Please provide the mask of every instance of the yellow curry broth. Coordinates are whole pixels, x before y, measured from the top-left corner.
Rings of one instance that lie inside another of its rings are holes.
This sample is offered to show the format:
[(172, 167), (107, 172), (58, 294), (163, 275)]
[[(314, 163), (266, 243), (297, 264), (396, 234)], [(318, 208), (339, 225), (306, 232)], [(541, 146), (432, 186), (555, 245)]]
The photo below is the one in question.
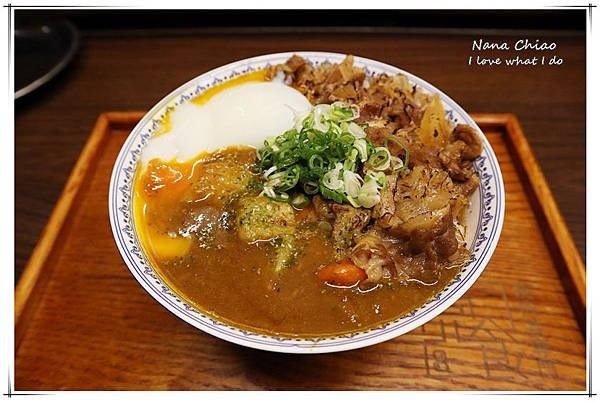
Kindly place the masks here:
[(234, 151), (230, 153), (216, 152), (212, 154), (205, 153), (192, 160), (182, 163), (174, 161), (166, 162), (157, 159), (151, 160), (144, 169), (139, 169), (135, 179), (133, 207), (139, 237), (143, 245), (155, 259), (181, 257), (186, 256), (189, 252), (192, 241), (191, 235), (181, 235), (180, 231), (191, 225), (203, 223), (194, 220), (190, 221), (191, 214), (197, 209), (214, 209), (223, 207), (223, 201), (230, 195), (246, 187), (242, 180), (251, 178), (250, 167), (254, 162), (254, 150), (247, 147), (237, 149), (233, 147)]
[(322, 336), (354, 331), (378, 325), (405, 314), (438, 292), (455, 275), (456, 271), (444, 271), (441, 280), (434, 286), (423, 286), (416, 283), (385, 285), (377, 290), (363, 293), (355, 289), (330, 288), (319, 280), (316, 273), (321, 267), (334, 261), (334, 250), (329, 236), (318, 228), (318, 217), (311, 206), (295, 213), (295, 244), (300, 251), (292, 266), (278, 273), (273, 269), (274, 247), (270, 241), (241, 241), (236, 225), (239, 198), (258, 196), (258, 191), (249, 186), (255, 176), (251, 171), (256, 157), (253, 148), (231, 147), (212, 154), (205, 154), (187, 163), (152, 161), (142, 173), (136, 176), (134, 190), (134, 211), (137, 229), (143, 246), (161, 277), (183, 298), (200, 309), (234, 325), (268, 333), (295, 336)]

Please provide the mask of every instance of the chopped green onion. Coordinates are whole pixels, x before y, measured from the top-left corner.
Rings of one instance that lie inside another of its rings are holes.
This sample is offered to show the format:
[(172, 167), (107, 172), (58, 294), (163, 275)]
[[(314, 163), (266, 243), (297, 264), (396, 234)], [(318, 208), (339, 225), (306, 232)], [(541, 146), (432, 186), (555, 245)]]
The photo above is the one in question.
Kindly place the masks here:
[[(397, 138), (385, 139), (385, 147), (376, 148), (368, 138), (364, 130), (369, 124), (352, 122), (360, 115), (358, 107), (341, 102), (336, 102), (331, 105), (325, 104), (316, 105), (306, 116), (296, 119), (296, 128), (287, 131), (276, 137), (265, 140), (263, 148), (257, 150), (257, 166), (262, 175), (263, 181), (261, 194), (275, 200), (290, 202), (293, 206), (304, 204), (306, 196), (319, 193), (326, 198), (338, 203), (348, 203), (355, 207), (373, 207), (380, 199), (379, 191), (388, 184), (384, 172), (391, 167), (393, 171), (407, 166), (408, 150), (405, 149), (405, 162), (396, 157), (392, 157), (386, 143)], [(292, 191), (297, 194), (291, 197), (287, 191)]]
[(277, 166), (272, 166), (264, 172), (263, 177), (266, 179), (269, 175), (277, 170)]
[(400, 158), (395, 156), (391, 156), (391, 159), (393, 167), (392, 171), (399, 171), (403, 169), (404, 169), (404, 162)]
[(361, 162), (363, 162), (367, 161), (368, 149), (367, 145), (367, 141), (364, 139), (357, 139), (354, 143), (353, 145), (355, 149), (359, 152)]
[(399, 169), (403, 170), (407, 169), (409, 164), (409, 154), (410, 154), (409, 150), (400, 140), (400, 139), (393, 135), (388, 135), (384, 140), (384, 145), (389, 151), (389, 147), (388, 144), (390, 140), (394, 142), (400, 146), (404, 151), (404, 157), (403, 166)]
[(389, 168), (390, 164), (390, 160), (391, 156), (389, 150), (385, 147), (378, 147), (370, 157), (367, 163), (374, 169), (383, 171)]
[(319, 168), (317, 169), (322, 169), (324, 165), (324, 161), (322, 157), (317, 154), (313, 154), (309, 159), (308, 161), (308, 165), (310, 169), (314, 169)]
[(386, 176), (383, 172), (380, 171), (376, 172), (372, 171), (368, 171), (364, 179), (365, 182), (371, 181), (375, 181), (379, 187), (385, 187), (387, 183)]
[(356, 160), (358, 156), (358, 150), (355, 148), (350, 151), (350, 153), (344, 162), (344, 163), (343, 167), (345, 171), (355, 171), (356, 164)]
[(364, 130), (357, 124), (353, 122), (351, 122), (348, 126), (348, 131), (353, 134), (356, 138), (365, 138), (366, 134)]
[(355, 137), (351, 133), (345, 132), (347, 133), (343, 133), (339, 136), (339, 140), (343, 141), (346, 144), (352, 145), (355, 141)]
[(355, 118), (355, 115), (353, 110), (338, 102), (337, 102), (332, 105), (329, 113), (330, 117), (335, 120), (340, 121), (349, 121)]
[(310, 204), (310, 200), (305, 194), (301, 193), (298, 193), (292, 197), (290, 202), (293, 207), (297, 209), (302, 209), (309, 205)]
[(365, 182), (358, 195), (357, 199), (359, 204), (364, 207), (371, 208), (381, 201), (380, 200), (379, 188), (376, 180), (365, 181)]
[(313, 195), (319, 192), (319, 186), (317, 183), (310, 181), (303, 184), (303, 189), (305, 193), (309, 195)]
[(349, 197), (354, 198), (358, 196), (361, 186), (361, 180), (360, 176), (356, 173), (349, 171), (344, 171), (343, 175), (344, 187), (344, 191)]
[(337, 163), (334, 169), (326, 173), (323, 177), (323, 185), (329, 189), (334, 190), (338, 190), (343, 188), (344, 182), (340, 178), (341, 171), (343, 167), (341, 163)]
[(333, 200), (334, 202), (342, 204), (347, 199), (345, 195), (341, 193), (334, 191), (331, 190), (321, 185), (320, 190), (322, 195), (327, 199)]

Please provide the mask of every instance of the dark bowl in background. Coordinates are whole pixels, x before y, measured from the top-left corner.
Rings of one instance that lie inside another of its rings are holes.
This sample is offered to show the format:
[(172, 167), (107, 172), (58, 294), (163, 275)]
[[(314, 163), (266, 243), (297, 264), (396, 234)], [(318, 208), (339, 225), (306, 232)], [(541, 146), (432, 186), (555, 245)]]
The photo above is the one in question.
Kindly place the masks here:
[(14, 71), (15, 99), (22, 97), (38, 88), (53, 78), (69, 64), (79, 47), (79, 32), (73, 24), (65, 19), (57, 19), (45, 20), (33, 19), (17, 25), (14, 32), (15, 50), (15, 67)]

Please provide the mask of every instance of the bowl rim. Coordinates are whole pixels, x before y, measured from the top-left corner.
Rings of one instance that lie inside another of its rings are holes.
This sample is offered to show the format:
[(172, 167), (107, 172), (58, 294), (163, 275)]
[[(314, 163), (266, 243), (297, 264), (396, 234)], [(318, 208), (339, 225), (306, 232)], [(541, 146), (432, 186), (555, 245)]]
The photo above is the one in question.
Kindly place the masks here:
[[(445, 289), (410, 314), (395, 318), (383, 326), (353, 333), (328, 336), (319, 339), (279, 337), (232, 326), (188, 305), (175, 294), (163, 280), (159, 278), (163, 294), (159, 294), (154, 286), (142, 274), (155, 269), (150, 265), (140, 268), (132, 258), (131, 252), (121, 240), (122, 234), (128, 227), (121, 227), (117, 209), (118, 193), (124, 189), (117, 186), (123, 170), (122, 164), (130, 152), (140, 152), (141, 148), (131, 151), (130, 146), (134, 140), (142, 136), (142, 130), (156, 118), (157, 114), (181, 95), (181, 103), (187, 101), (184, 92), (203, 80), (214, 78), (214, 85), (223, 81), (217, 77), (224, 72), (233, 71), (233, 78), (236, 68), (258, 64), (269, 65), (273, 60), (286, 59), (296, 54), (309, 60), (322, 59), (335, 62), (341, 61), (346, 55), (339, 53), (311, 51), (297, 51), (268, 54), (235, 61), (201, 74), (179, 86), (155, 104), (136, 125), (125, 140), (115, 161), (111, 176), (108, 193), (108, 207), (111, 230), (118, 249), (130, 272), (138, 282), (155, 300), (172, 313), (196, 328), (221, 339), (243, 346), (269, 351), (287, 353), (330, 353), (360, 348), (383, 342), (406, 333), (430, 321), (456, 302), (474, 283), (486, 267), (497, 245), (503, 226), (505, 207), (505, 197), (503, 179), (498, 161), (488, 140), (473, 119), (453, 99), (433, 85), (413, 74), (395, 66), (359, 56), (354, 57), (355, 64), (361, 64), (365, 69), (372, 68), (405, 75), (411, 83), (428, 92), (439, 94), (447, 112), (456, 112), (463, 121), (476, 129), (483, 143), (485, 156), (479, 157), (483, 171), (489, 166), (494, 174), (484, 173), (488, 176), (486, 186), (493, 178), (494, 192), (489, 188), (489, 201), (496, 200), (494, 214), (481, 218), (484, 206), (483, 178), (480, 185), (481, 197), (481, 210), (476, 233), (480, 232), (482, 220), (486, 225), (491, 221), (493, 225), (488, 237), (482, 232), (481, 244), (485, 243), (485, 249), (465, 280), (459, 277), (475, 260), (470, 262)], [(399, 327), (384, 330), (388, 326), (412, 317), (418, 311), (435, 302), (434, 307)], [(196, 313), (205, 324), (201, 323), (165, 297), (170, 295), (188, 311)], [(459, 281), (463, 282), (441, 301), (441, 295)], [(250, 341), (250, 337), (259, 337), (268, 341)], [(139, 245), (138, 252), (144, 256), (144, 249)], [(133, 238), (138, 239), (132, 222)], [(326, 341), (348, 339), (332, 344)], [(475, 234), (473, 242), (479, 241), (479, 234)], [(364, 335), (379, 330), (383, 330), (370, 336)], [(244, 335), (233, 335), (237, 332)]]

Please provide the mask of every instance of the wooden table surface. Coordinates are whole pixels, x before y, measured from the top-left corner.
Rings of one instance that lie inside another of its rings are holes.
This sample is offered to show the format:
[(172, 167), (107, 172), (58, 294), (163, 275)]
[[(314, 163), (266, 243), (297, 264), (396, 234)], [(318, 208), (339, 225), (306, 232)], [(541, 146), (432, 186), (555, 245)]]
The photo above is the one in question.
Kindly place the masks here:
[[(557, 44), (556, 53), (565, 60), (561, 66), (513, 67), (479, 67), (467, 65), (473, 40), (482, 37), (499, 40), (503, 38), (473, 33), (462, 35), (448, 34), (384, 32), (330, 33), (326, 32), (248, 33), (197, 31), (128, 32), (115, 30), (101, 33), (83, 32), (81, 48), (73, 63), (51, 84), (15, 103), (16, 165), (16, 222), (15, 235), (16, 273), (18, 277), (34, 246), (93, 125), (99, 114), (104, 111), (146, 110), (179, 85), (208, 70), (236, 60), (261, 54), (298, 50), (320, 50), (355, 54), (393, 64), (424, 78), (444, 91), (470, 112), (507, 112), (516, 114), (520, 120), (581, 253), (585, 256), (585, 36), (568, 35), (540, 38)], [(510, 36), (502, 39), (513, 41), (522, 36)], [(522, 37), (534, 38), (541, 37), (524, 33)]]

